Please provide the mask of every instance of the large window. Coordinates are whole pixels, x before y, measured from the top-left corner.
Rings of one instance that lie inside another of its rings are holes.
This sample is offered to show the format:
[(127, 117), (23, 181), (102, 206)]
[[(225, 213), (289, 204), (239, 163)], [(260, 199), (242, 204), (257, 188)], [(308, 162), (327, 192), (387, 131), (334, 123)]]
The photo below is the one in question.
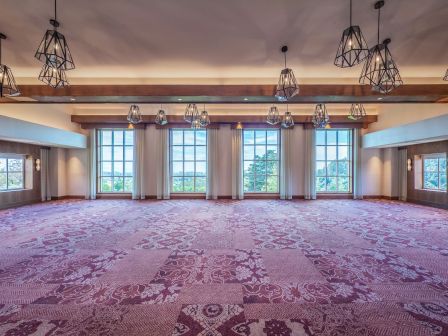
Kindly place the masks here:
[(280, 140), (279, 134), (279, 130), (269, 129), (260, 129), (252, 130), (248, 129), (243, 131), (243, 149), (244, 171), (244, 192), (258, 192), (279, 193), (279, 144)]
[(171, 187), (171, 192), (200, 193), (206, 192), (207, 160), (207, 130), (179, 129), (171, 129), (170, 136), (170, 165)]
[(317, 192), (333, 192), (350, 193), (352, 189), (352, 130), (331, 130), (316, 130), (316, 188)]
[(5, 155), (0, 154), (0, 190), (2, 191), (24, 189), (24, 156), (20, 155), (5, 154)]
[(434, 154), (430, 155), (423, 155), (423, 188), (431, 190), (447, 191), (447, 161), (446, 154)]
[(133, 181), (133, 153), (134, 131), (126, 129), (102, 129), (98, 131), (98, 167), (99, 189), (99, 193), (120, 192), (132, 193)]

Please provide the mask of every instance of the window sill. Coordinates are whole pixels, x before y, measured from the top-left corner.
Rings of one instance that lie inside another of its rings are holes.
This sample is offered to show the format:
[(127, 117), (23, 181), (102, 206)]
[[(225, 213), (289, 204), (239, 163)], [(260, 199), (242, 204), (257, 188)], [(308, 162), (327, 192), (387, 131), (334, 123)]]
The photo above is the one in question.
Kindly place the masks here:
[(14, 192), (18, 192), (23, 191), (31, 190), (33, 189), (22, 188), (20, 189), (12, 189), (4, 190), (0, 190), (0, 193)]
[(415, 188), (415, 190), (423, 191), (428, 192), (446, 193), (447, 193), (447, 190), (430, 189), (421, 188)]

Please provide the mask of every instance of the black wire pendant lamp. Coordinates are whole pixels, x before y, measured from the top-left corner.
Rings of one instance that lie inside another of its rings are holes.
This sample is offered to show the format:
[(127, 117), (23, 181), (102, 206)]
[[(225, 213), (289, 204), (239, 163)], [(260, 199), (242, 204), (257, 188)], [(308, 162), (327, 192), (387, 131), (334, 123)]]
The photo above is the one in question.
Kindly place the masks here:
[(0, 33), (0, 97), (9, 96), (17, 96), (21, 94), (18, 88), (11, 70), (8, 66), (2, 63), (2, 40), (5, 40), (7, 38), (4, 34)]
[(131, 105), (127, 118), (128, 122), (134, 125), (140, 123), (142, 120), (142, 116), (138, 105)]
[(266, 117), (266, 122), (271, 125), (275, 125), (281, 122), (281, 118), (280, 117), (279, 112), (276, 106), (271, 106), (268, 112), (267, 119)]
[(384, 5), (384, 1), (379, 1), (375, 3), (375, 7), (378, 11), (378, 22), (377, 45), (370, 49), (369, 54), (363, 68), (359, 81), (362, 84), (369, 84), (372, 86), (372, 90), (382, 93), (389, 93), (395, 88), (403, 84), (398, 68), (392, 57), (388, 46), (392, 40), (386, 39), (380, 44), (380, 17), (381, 9)]
[(64, 70), (56, 68), (54, 68), (46, 64), (44, 64), (39, 75), (38, 79), (48, 85), (54, 88), (60, 88), (68, 86), (69, 84)]
[(350, 26), (343, 31), (338, 50), (335, 59), (334, 64), (339, 67), (344, 68), (348, 67), (352, 67), (362, 62), (369, 54), (369, 50), (366, 42), (361, 30), (359, 26), (352, 26), (352, 0), (350, 0)]
[(165, 111), (162, 107), (162, 104), (159, 110), (156, 115), (155, 120), (155, 124), (163, 126), (164, 125), (168, 124), (167, 116), (166, 115)]
[(311, 120), (315, 128), (325, 128), (329, 123), (329, 116), (325, 104), (317, 104), (315, 108), (315, 110)]
[(284, 55), (284, 59), (285, 67), (281, 72), (280, 76), (276, 90), (275, 97), (280, 101), (286, 101), (293, 97), (299, 93), (299, 87), (296, 79), (292, 69), (287, 68), (286, 61), (286, 54), (288, 50), (288, 46), (284, 46), (280, 49)]
[(199, 113), (196, 104), (192, 103), (194, 104), (188, 104), (185, 110), (184, 115), (184, 120), (189, 123), (193, 123), (199, 116)]
[(75, 68), (75, 65), (71, 53), (64, 35), (57, 31), (57, 29), (60, 25), (59, 21), (57, 21), (57, 0), (54, 0), (54, 19), (50, 19), (50, 23), (54, 28), (47, 30), (35, 54), (35, 58), (53, 68), (64, 70), (71, 70)]
[(366, 116), (366, 112), (364, 107), (363, 104), (357, 103), (355, 103), (351, 105), (350, 114), (348, 117), (349, 119), (354, 120), (359, 120)]
[(201, 111), (200, 119), (200, 123), (202, 127), (208, 127), (206, 126), (210, 125), (210, 118), (207, 111), (206, 112), (205, 105), (204, 104), (204, 108), (202, 112)]
[(291, 112), (289, 112), (288, 104), (287, 103), (285, 113), (281, 126), (284, 128), (290, 128), (294, 126), (294, 121)]
[(448, 81), (448, 71), (447, 69), (445, 76), (443, 78), (444, 81)]

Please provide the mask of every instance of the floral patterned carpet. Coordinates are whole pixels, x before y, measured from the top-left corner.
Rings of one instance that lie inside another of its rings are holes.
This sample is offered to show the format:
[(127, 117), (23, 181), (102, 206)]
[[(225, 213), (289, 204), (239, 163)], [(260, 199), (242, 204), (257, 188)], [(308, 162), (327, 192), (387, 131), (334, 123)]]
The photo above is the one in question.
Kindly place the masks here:
[(59, 201), (0, 211), (0, 335), (155, 335), (159, 336), (224, 335), (238, 336), (259, 335), (279, 336), (298, 335), (385, 335), (448, 335), (448, 211), (397, 202), (337, 200), (302, 201), (248, 200), (242, 201), (213, 201), (191, 200), (151, 201), (99, 200), (95, 201)]

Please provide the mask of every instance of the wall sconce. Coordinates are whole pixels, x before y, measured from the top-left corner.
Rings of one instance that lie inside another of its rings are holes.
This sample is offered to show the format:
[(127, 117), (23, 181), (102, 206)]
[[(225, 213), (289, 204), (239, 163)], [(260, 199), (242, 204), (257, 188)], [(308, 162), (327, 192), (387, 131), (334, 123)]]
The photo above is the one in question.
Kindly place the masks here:
[(36, 159), (35, 162), (36, 171), (38, 171), (38, 173), (41, 169), (41, 161), (40, 159)]
[(407, 170), (410, 171), (412, 170), (412, 161), (411, 159), (407, 159)]

